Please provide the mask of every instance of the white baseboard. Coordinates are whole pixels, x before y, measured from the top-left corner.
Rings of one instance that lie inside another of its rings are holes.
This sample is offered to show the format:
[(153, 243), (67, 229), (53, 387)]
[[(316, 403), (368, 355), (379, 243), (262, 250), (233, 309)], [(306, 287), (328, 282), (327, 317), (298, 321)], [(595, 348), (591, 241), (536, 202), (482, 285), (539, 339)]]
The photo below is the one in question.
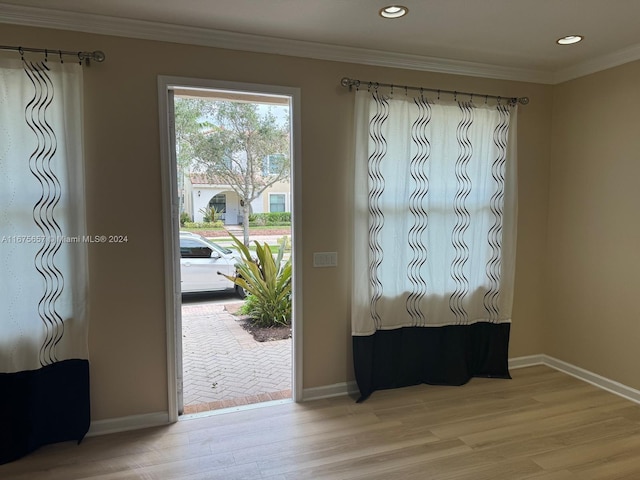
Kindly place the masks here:
[(609, 392), (617, 395), (634, 402), (640, 404), (640, 390), (638, 390), (602, 376), (555, 358), (544, 354), (521, 357), (509, 359), (509, 368), (512, 369), (522, 368), (537, 365), (544, 365), (562, 372), (584, 381)]
[[(572, 376), (631, 401), (640, 404), (640, 391), (620, 383), (547, 355), (539, 354), (509, 359), (509, 369), (523, 368), (538, 365), (544, 365)], [(152, 413), (102, 420), (92, 422), (90, 429), (87, 436), (93, 436), (166, 425), (170, 423), (167, 412)], [(325, 386), (303, 389), (302, 396), (302, 401), (308, 401), (359, 393), (355, 380)]]
[[(95, 436), (159, 426), (167, 425), (171, 423), (167, 412), (156, 412), (147, 414), (135, 415), (95, 421), (92, 422), (87, 436)], [(305, 389), (304, 388), (302, 401), (307, 401), (333, 397), (357, 393), (358, 389), (355, 381), (351, 381), (330, 385)], [(226, 413), (242, 408), (230, 408), (216, 413)], [(194, 418), (201, 415), (187, 415), (187, 417)], [(278, 401), (276, 402), (264, 402), (267, 403), (287, 403)]]
[(139, 429), (160, 426), (169, 424), (169, 416), (167, 412), (152, 413), (115, 418), (95, 421), (92, 422), (87, 436), (94, 436)]
[[(528, 367), (538, 365), (544, 365), (580, 379), (602, 389), (610, 392), (629, 400), (640, 404), (640, 391), (581, 368), (555, 358), (544, 354), (537, 354), (535, 355), (511, 358), (508, 363), (509, 369), (515, 369)], [(358, 389), (355, 381), (350, 381), (331, 385), (309, 388), (303, 390), (303, 401), (308, 401), (350, 394), (358, 394)]]
[(547, 355), (543, 355), (545, 365), (572, 376), (631, 401), (640, 404), (640, 390), (635, 389), (615, 381), (594, 373)]
[(539, 354), (535, 355), (511, 358), (508, 361), (508, 366), (510, 370), (538, 365), (545, 364), (545, 355)]
[(302, 401), (307, 401), (333, 397), (351, 394), (358, 394), (359, 390), (355, 381), (349, 381), (325, 386), (303, 389)]

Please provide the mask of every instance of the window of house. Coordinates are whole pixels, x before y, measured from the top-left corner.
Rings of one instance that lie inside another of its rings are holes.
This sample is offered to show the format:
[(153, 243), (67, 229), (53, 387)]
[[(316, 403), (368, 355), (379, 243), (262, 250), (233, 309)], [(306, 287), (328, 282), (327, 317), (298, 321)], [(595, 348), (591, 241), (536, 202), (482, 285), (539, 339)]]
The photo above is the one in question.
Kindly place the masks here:
[(224, 194), (217, 194), (219, 195), (215, 195), (210, 201), (209, 204), (210, 208), (216, 209), (214, 210), (219, 213), (224, 213), (226, 210), (226, 195)]
[(286, 212), (286, 206), (285, 202), (286, 202), (285, 194), (270, 194), (269, 199), (269, 212)]
[(266, 156), (263, 168), (263, 176), (272, 175), (277, 175), (281, 172), (285, 158), (283, 154), (272, 154)]

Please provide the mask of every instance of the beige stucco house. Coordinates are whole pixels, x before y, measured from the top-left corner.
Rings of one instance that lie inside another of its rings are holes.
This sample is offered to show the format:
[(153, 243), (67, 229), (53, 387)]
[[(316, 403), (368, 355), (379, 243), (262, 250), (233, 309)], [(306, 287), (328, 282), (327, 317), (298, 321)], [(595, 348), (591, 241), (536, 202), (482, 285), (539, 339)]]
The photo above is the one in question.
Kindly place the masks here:
[[(184, 179), (183, 200), (183, 211), (187, 212), (195, 222), (203, 222), (203, 211), (208, 207), (213, 207), (218, 211), (224, 212), (222, 216), (225, 225), (238, 225), (242, 223), (242, 212), (239, 195), (227, 184), (220, 182), (215, 184), (216, 180), (205, 175), (197, 174), (187, 174)], [(251, 203), (251, 213), (279, 212), (291, 212), (291, 206), (290, 183), (286, 181), (279, 181), (270, 186)]]

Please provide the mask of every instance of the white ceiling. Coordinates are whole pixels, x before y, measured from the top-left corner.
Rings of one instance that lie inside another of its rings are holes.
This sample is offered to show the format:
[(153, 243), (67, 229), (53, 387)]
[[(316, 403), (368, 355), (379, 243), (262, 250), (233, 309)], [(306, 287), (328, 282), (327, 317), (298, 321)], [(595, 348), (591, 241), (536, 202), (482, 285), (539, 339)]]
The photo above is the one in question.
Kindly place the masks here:
[[(0, 22), (34, 25), (154, 39), (306, 56), (410, 68), (554, 83), (640, 58), (640, 0), (395, 0), (409, 8), (409, 15), (402, 19), (386, 20), (379, 17), (378, 10), (388, 4), (383, 0), (0, 0)], [(586, 40), (574, 46), (557, 46), (554, 40), (568, 34), (583, 34)]]

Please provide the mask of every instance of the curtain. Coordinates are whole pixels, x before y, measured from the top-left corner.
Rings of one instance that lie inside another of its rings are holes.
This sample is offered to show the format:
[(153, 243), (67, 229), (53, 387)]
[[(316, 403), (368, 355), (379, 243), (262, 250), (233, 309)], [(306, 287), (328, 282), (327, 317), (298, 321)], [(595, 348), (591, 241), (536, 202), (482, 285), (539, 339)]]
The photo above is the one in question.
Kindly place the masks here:
[(516, 230), (516, 107), (509, 105), (477, 105), (471, 102), (443, 102), (400, 95), (395, 98), (374, 92), (358, 91), (356, 95), (353, 275), (352, 300), (352, 334), (356, 380), (363, 401), (375, 390), (421, 384), (462, 385), (474, 376), (510, 378), (507, 363), (514, 273)]
[(0, 59), (0, 414), (0, 464), (16, 459), (45, 444), (70, 440), (80, 441), (88, 430), (90, 422), (87, 332), (87, 255), (85, 239), (84, 182), (82, 140), (82, 67), (76, 63), (36, 62)]

